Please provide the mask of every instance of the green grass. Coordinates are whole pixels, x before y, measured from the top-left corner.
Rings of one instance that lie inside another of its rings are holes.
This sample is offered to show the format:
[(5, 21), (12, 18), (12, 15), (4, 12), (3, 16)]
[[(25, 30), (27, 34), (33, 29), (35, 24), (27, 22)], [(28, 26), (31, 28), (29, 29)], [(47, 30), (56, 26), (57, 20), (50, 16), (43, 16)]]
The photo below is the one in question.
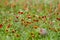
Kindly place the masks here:
[[(1, 0), (0, 3), (0, 40), (60, 40), (60, 8), (59, 10), (60, 6), (60, 1), (58, 0), (54, 1), (56, 0), (45, 0), (47, 1), (41, 0), (19, 0), (16, 2), (17, 1), (7, 0)], [(43, 36), (39, 34), (41, 28), (43, 28), (47, 30), (48, 31), (47, 35)], [(19, 15), (20, 10), (21, 11), (24, 11), (22, 12), (23, 14), (20, 13)], [(37, 26), (37, 28), (34, 27)], [(45, 17), (46, 15), (46, 19)], [(8, 27), (9, 25), (9, 29)]]

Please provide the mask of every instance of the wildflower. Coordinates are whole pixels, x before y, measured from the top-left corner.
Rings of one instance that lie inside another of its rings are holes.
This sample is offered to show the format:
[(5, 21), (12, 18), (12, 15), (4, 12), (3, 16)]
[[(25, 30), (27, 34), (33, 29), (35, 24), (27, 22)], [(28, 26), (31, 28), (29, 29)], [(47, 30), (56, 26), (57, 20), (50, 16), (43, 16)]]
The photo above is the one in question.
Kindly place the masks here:
[(42, 16), (42, 18), (46, 18), (46, 16)]
[(29, 13), (27, 16), (28, 19), (31, 19), (31, 17)]
[(60, 18), (55, 18), (59, 21), (60, 21)]
[(27, 22), (27, 24), (31, 24), (33, 22)]
[(60, 10), (60, 2), (58, 5), (58, 9)]
[(50, 30), (57, 32), (58, 31), (54, 28), (49, 27)]
[(19, 16), (16, 16), (17, 20)]
[(35, 19), (32, 21), (37, 22), (40, 20)]
[(47, 35), (47, 30), (42, 28), (41, 30), (40, 28), (40, 35)]
[(54, 22), (50, 21), (49, 22), (50, 25), (54, 25)]
[(35, 36), (36, 35), (32, 35), (33, 39)]
[(15, 20), (15, 22), (18, 22), (18, 20)]
[(22, 21), (21, 24), (24, 25), (25, 23), (25, 21)]
[(35, 36), (33, 32), (31, 32), (31, 35), (34, 39)]
[(35, 29), (39, 28), (37, 27), (39, 26), (34, 26)]
[(28, 5), (26, 3), (24, 6), (24, 10), (26, 11), (30, 10), (28, 8)]
[(4, 2), (7, 7), (8, 4), (8, 0), (7, 0)]
[(2, 26), (4, 25), (0, 24), (0, 28), (2, 28)]
[(20, 35), (18, 34), (16, 34), (16, 37), (20, 37)]
[(11, 5), (11, 7), (15, 7), (17, 5), (13, 2)]
[(60, 13), (57, 12), (56, 14), (59, 15)]
[(5, 31), (8, 32), (7, 28)]
[(19, 11), (18, 14), (23, 14), (23, 11)]
[(15, 33), (16, 31), (17, 30), (12, 30), (12, 33)]
[(41, 19), (40, 15), (38, 18)]
[(28, 16), (28, 19), (32, 18), (30, 17), (32, 16)]
[(53, 12), (52, 11), (52, 9), (49, 9), (49, 13)]
[(24, 21), (24, 19), (21, 19), (21, 21)]
[(11, 24), (8, 24), (7, 28), (10, 28), (11, 26)]
[(32, 16), (35, 17), (35, 15)]

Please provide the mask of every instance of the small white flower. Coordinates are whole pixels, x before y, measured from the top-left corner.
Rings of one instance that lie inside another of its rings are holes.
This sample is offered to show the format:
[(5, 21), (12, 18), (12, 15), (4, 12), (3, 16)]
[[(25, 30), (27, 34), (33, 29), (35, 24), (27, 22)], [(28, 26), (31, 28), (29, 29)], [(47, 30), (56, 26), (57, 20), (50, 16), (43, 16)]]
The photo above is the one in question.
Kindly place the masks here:
[(40, 28), (40, 34), (42, 35), (46, 35), (47, 34), (47, 30), (42, 28), (41, 30)]

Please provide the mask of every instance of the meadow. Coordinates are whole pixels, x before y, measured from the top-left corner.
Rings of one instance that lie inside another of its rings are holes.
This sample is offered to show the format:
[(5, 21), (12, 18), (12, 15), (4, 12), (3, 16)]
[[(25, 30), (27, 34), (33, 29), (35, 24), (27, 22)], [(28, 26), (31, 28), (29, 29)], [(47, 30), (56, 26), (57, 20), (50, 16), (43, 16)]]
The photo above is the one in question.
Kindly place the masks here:
[(60, 0), (0, 0), (0, 40), (60, 40)]

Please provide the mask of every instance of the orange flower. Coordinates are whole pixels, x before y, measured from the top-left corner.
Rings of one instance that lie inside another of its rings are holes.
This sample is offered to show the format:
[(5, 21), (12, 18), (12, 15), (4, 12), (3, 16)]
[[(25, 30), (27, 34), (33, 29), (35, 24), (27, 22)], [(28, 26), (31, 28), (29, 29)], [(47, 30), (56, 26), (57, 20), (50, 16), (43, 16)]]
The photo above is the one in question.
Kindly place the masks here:
[(57, 32), (58, 31), (54, 28), (49, 27), (50, 30)]
[(35, 17), (35, 15), (32, 16)]
[(42, 19), (45, 23), (46, 20), (46, 16), (42, 16)]
[(11, 24), (8, 24), (7, 28), (10, 28), (11, 26)]
[(41, 19), (40, 15), (38, 18)]
[(31, 24), (33, 22), (27, 22), (27, 24)]
[(39, 28), (37, 27), (39, 26), (34, 26), (35, 29)]
[(31, 19), (32, 18), (29, 13), (27, 16), (28, 19)]
[(35, 36), (36, 35), (32, 35), (33, 39)]
[(58, 9), (60, 10), (60, 2), (58, 5)]
[(31, 35), (34, 35), (33, 31), (32, 33), (31, 31)]
[(46, 18), (46, 16), (42, 16), (42, 18)]
[(28, 25), (26, 21), (22, 21), (21, 23), (22, 25), (27, 26)]
[(21, 11), (19, 11), (18, 14), (23, 14), (23, 12)]
[(16, 22), (18, 22), (18, 20), (13, 20)]
[(24, 21), (24, 19), (21, 19), (21, 21)]
[(12, 30), (12, 33), (15, 33), (16, 31), (17, 30)]
[(32, 21), (37, 22), (40, 20), (35, 19)]
[(2, 26), (4, 25), (0, 24), (0, 28), (2, 28)]
[(6, 0), (5, 3), (6, 7), (8, 4), (8, 0)]
[(31, 32), (31, 35), (34, 39), (35, 36), (33, 32)]
[(21, 24), (24, 25), (25, 23), (25, 21), (22, 21)]
[(16, 34), (16, 37), (20, 37), (20, 35), (18, 34)]
[(24, 6), (24, 10), (27, 10), (28, 12), (28, 5), (26, 3)]
[(31, 19), (31, 16), (28, 16), (28, 19)]
[(60, 18), (56, 18), (56, 19), (60, 21)]
[(17, 20), (19, 16), (16, 16)]
[(17, 4), (13, 3), (12, 2), (11, 7), (15, 7), (16, 5)]
[(8, 32), (7, 28), (5, 31)]
[(55, 24), (54, 23), (50, 21), (48, 23), (51, 25)]

